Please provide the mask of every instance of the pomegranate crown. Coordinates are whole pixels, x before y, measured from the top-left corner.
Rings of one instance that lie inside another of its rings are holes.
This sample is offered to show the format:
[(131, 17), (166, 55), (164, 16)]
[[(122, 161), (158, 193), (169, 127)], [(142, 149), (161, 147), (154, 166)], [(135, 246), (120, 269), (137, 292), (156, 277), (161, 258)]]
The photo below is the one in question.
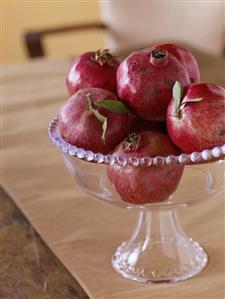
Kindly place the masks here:
[(157, 48), (155, 48), (151, 50), (151, 54), (150, 59), (151, 64), (156, 65), (154, 66), (159, 65), (159, 66), (161, 65), (165, 65), (167, 63), (168, 59), (168, 51), (167, 51), (163, 49)]
[(102, 66), (104, 65), (113, 66), (114, 64), (114, 58), (115, 58), (109, 51), (109, 49), (100, 49), (95, 52), (93, 57), (91, 57), (91, 60), (98, 63)]
[(125, 152), (136, 151), (137, 151), (139, 147), (140, 140), (141, 136), (135, 133), (132, 133), (128, 135), (128, 136), (123, 142), (122, 146)]

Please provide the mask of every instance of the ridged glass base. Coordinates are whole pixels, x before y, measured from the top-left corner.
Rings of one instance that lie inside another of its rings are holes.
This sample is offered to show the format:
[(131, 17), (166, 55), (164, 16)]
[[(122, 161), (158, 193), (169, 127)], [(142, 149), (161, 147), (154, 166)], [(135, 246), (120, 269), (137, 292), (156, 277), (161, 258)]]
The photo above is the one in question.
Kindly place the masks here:
[(156, 211), (152, 212), (141, 212), (138, 224), (134, 233), (130, 241), (122, 243), (118, 248), (112, 259), (112, 263), (114, 268), (119, 274), (128, 279), (143, 283), (172, 283), (188, 279), (196, 275), (206, 267), (208, 260), (207, 254), (199, 244), (191, 239), (185, 236), (178, 225), (173, 211)]

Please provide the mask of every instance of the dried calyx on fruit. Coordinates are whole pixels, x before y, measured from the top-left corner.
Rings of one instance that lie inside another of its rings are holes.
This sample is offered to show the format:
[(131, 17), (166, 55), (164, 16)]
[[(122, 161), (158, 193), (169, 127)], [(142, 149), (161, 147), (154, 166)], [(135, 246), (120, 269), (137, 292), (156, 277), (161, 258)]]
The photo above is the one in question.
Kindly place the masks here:
[(87, 96), (88, 104), (88, 106), (90, 110), (95, 116), (102, 125), (102, 135), (101, 137), (104, 144), (105, 142), (105, 138), (107, 127), (107, 117), (106, 117), (100, 113), (97, 109), (101, 107), (106, 109), (110, 111), (115, 113), (126, 114), (130, 111), (128, 109), (124, 104), (124, 103), (118, 100), (113, 100), (107, 99), (94, 103), (93, 101), (90, 93), (89, 93), (85, 96)]
[(125, 153), (132, 151), (136, 151), (138, 148), (140, 140), (140, 135), (139, 135), (135, 133), (131, 133), (123, 142), (123, 146), (122, 144)]
[(156, 66), (157, 65), (165, 65), (167, 63), (168, 59), (167, 60), (168, 54), (169, 53), (165, 50), (156, 48), (157, 49), (153, 49), (151, 52), (150, 62), (154, 65)]
[(109, 51), (109, 49), (98, 49), (94, 54), (92, 58), (91, 56), (91, 60), (98, 63), (102, 66), (104, 65), (113, 66), (115, 62), (114, 60), (115, 56), (112, 55)]
[(199, 102), (203, 100), (203, 97), (199, 98), (188, 99), (188, 100), (183, 101), (184, 91), (184, 90), (180, 82), (178, 81), (176, 81), (173, 87), (173, 99), (175, 102), (174, 117), (178, 117), (180, 120), (182, 116), (182, 111), (185, 106), (190, 103), (197, 102)]

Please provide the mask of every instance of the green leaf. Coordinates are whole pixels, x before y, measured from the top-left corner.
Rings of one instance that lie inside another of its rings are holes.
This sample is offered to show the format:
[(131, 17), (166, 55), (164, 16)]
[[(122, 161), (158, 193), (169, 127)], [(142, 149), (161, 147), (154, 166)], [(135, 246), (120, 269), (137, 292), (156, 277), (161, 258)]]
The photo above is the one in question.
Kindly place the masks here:
[(90, 111), (91, 111), (102, 125), (102, 135), (101, 137), (104, 144), (105, 144), (105, 138), (107, 127), (107, 118), (101, 114), (94, 108), (93, 107), (94, 104), (91, 98), (91, 95), (89, 94), (87, 94), (88, 103)]
[(176, 81), (173, 87), (172, 93), (174, 101), (175, 101), (175, 107), (176, 111), (180, 108), (181, 100), (182, 102), (183, 92), (183, 88), (180, 82), (178, 81)]
[(199, 102), (203, 100), (203, 98), (195, 98), (191, 99), (184, 101), (181, 103), (180, 108), (183, 109), (186, 105), (186, 104), (195, 102)]
[(128, 109), (122, 101), (114, 100), (104, 100), (96, 103), (96, 104), (98, 107), (102, 107), (112, 112), (123, 114), (127, 114), (129, 111)]
[(92, 108), (92, 111), (93, 113), (101, 124), (102, 124), (102, 134), (101, 138), (104, 144), (105, 144), (105, 138), (107, 127), (107, 118), (101, 114), (95, 109)]
[(104, 144), (105, 144), (105, 138), (107, 127), (107, 118), (105, 117), (102, 127), (103, 132), (102, 133), (102, 137), (101, 137)]
[(96, 109), (92, 108), (92, 110), (91, 110), (98, 120), (99, 122), (103, 124), (106, 118), (106, 117), (99, 113)]
[(203, 100), (203, 98), (192, 98), (194, 99), (189, 99), (189, 100), (182, 102), (184, 103), (195, 102), (199, 102)]

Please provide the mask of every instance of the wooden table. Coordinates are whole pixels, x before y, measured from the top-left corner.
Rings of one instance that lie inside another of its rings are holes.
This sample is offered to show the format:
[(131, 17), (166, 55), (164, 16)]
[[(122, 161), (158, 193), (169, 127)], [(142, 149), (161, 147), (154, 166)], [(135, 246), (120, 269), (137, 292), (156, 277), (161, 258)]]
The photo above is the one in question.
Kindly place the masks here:
[[(1, 226), (0, 237), (1, 249), (0, 247), (1, 265), (0, 276), (1, 280), (0, 295), (0, 299), (10, 299), (14, 298), (21, 299), (31, 298), (33, 299), (52, 298), (57, 299), (84, 298), (88, 298), (87, 294), (83, 291), (78, 282), (74, 279), (57, 258), (43, 242), (26, 219), (12, 201), (10, 197), (1, 188), (0, 195), (0, 203), (2, 208), (0, 214)], [(30, 63), (11, 66), (4, 69), (4, 80), (3, 84), (10, 81), (11, 88), (15, 87), (15, 103), (19, 97), (26, 96), (26, 90), (20, 90), (19, 83), (27, 79), (27, 73), (31, 79), (35, 76), (36, 71), (45, 74), (46, 70), (44, 66), (48, 67), (49, 61), (38, 61)], [(211, 57), (202, 53), (195, 51), (199, 61), (202, 73), (202, 81), (214, 82), (224, 86), (224, 62), (222, 59)], [(49, 75), (53, 81), (56, 76), (62, 77), (62, 84), (64, 84), (65, 68), (65, 62), (55, 60), (56, 72)], [(46, 89), (46, 93), (52, 92), (57, 100), (57, 89), (50, 91)], [(34, 91), (38, 98), (38, 85)], [(47, 103), (37, 103), (37, 110), (39, 106), (47, 104)], [(49, 279), (43, 279), (43, 272), (47, 277)], [(63, 65), (62, 70), (59, 71), (61, 63)], [(27, 100), (24, 105), (30, 106)], [(22, 77), (24, 72), (26, 72), (26, 76)], [(7, 100), (7, 96), (4, 100)]]
[[(49, 298), (58, 299), (84, 299), (89, 298), (80, 285), (72, 276), (55, 255), (51, 251), (34, 229), (4, 189), (0, 186), (0, 280), (0, 299), (45, 299)], [(26, 75), (23, 79), (23, 74), (27, 71), (31, 76), (35, 74), (36, 70), (43, 66), (43, 60), (41, 67), (38, 60), (25, 64), (20, 64), (13, 66), (3, 67), (3, 100), (7, 102), (7, 95), (4, 94), (4, 88), (7, 82), (12, 81), (16, 89), (18, 89), (20, 80), (26, 81)], [(68, 64), (63, 61), (64, 71), (62, 71), (62, 82)], [(1, 167), (1, 180), (4, 180), (4, 174)], [(53, 62), (59, 65), (63, 62)], [(49, 63), (46, 60), (46, 68)], [(15, 91), (15, 98), (18, 94)], [(53, 74), (57, 76), (60, 74)], [(3, 117), (5, 116), (3, 110)], [(23, 90), (22, 93), (27, 91)], [(14, 77), (16, 72), (16, 78)]]
[[(77, 282), (65, 268), (55, 255), (53, 254), (13, 202), (9, 196), (0, 188), (0, 204), (1, 208), (0, 215), (0, 254), (1, 258), (0, 281), (0, 299), (10, 299), (14, 298), (21, 299), (45, 299), (49, 298), (60, 299), (64, 298), (69, 299), (85, 299), (89, 298)], [(42, 276), (45, 272), (45, 277)]]

